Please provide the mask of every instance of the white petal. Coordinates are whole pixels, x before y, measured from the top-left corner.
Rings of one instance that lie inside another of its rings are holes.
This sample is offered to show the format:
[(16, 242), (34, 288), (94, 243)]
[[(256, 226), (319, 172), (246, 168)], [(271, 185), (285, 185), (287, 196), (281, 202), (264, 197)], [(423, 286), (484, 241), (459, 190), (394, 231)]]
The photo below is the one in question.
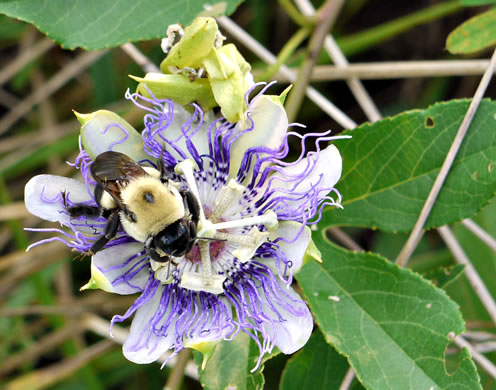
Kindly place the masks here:
[(93, 159), (98, 155), (104, 152), (111, 150), (123, 153), (137, 161), (150, 158), (144, 151), (144, 144), (140, 134), (125, 120), (118, 115), (110, 111), (104, 110), (100, 110), (89, 114), (75, 114), (83, 125), (81, 129), (81, 137), (84, 148)]
[[(235, 177), (239, 169), (245, 153), (249, 148), (263, 146), (276, 150), (280, 148), (286, 135), (288, 126), (288, 119), (284, 108), (280, 102), (266, 95), (261, 95), (252, 100), (247, 111), (254, 124), (254, 129), (241, 136), (234, 142), (231, 150), (230, 171), (230, 177)], [(244, 123), (239, 121), (236, 127), (237, 132), (241, 132), (253, 125), (249, 119), (245, 119)]]
[[(203, 328), (204, 329), (198, 329), (198, 331), (195, 331), (192, 336), (185, 339), (184, 342), (184, 346), (188, 348), (192, 348), (197, 350), (203, 352), (211, 346), (222, 340), (230, 334), (234, 330), (230, 326), (223, 329), (217, 329), (218, 324), (214, 324), (211, 316)], [(229, 313), (229, 317), (232, 318), (231, 303), (225, 298), (219, 298), (225, 305)]]
[[(342, 166), (342, 160), (338, 150), (334, 145), (330, 145), (325, 149), (317, 153), (310, 152), (308, 156), (295, 165), (283, 168), (283, 173), (276, 173), (273, 177), (284, 176), (293, 176), (302, 174), (309, 167), (309, 161), (314, 164), (313, 168), (306, 178), (294, 189), (295, 192), (304, 193), (310, 190), (313, 186), (317, 185), (324, 188), (333, 188), (341, 176)], [(274, 187), (293, 188), (294, 183), (282, 182), (279, 186), (279, 181), (275, 181)]]
[[(144, 256), (140, 256), (128, 262), (126, 265), (122, 266), (129, 259), (138, 253), (143, 252), (145, 246), (141, 243), (127, 243), (106, 248), (93, 255), (91, 269), (92, 274), (90, 282), (88, 284), (88, 288), (99, 288), (106, 291), (124, 295), (132, 294), (143, 291), (148, 280), (150, 273), (149, 268), (145, 267), (139, 271), (127, 284), (124, 280), (118, 279), (128, 271), (132, 270), (131, 273), (143, 267), (143, 262), (135, 267), (136, 263)], [(144, 260), (146, 261), (148, 266), (148, 260)]]
[[(270, 236), (271, 240), (281, 237), (289, 241), (293, 240), (301, 230), (301, 233), (295, 241), (290, 243), (280, 240), (277, 243), (284, 253), (286, 257), (292, 264), (290, 271), (295, 274), (301, 269), (305, 252), (311, 239), (311, 229), (307, 226), (303, 226), (301, 223), (292, 221), (281, 221), (277, 230), (271, 233)], [(264, 259), (269, 261), (273, 263), (274, 259)], [(281, 263), (282, 271), (284, 271), (284, 265)]]
[[(203, 122), (200, 128), (197, 129), (198, 124), (191, 120), (192, 114), (179, 104), (175, 104), (172, 123), (159, 134), (169, 141), (174, 141), (171, 143), (188, 155), (189, 155), (188, 149), (186, 145), (186, 138), (183, 131), (186, 131), (189, 136), (194, 133), (194, 135), (190, 139), (200, 155), (208, 153), (209, 149), (208, 138), (208, 128), (215, 118), (213, 112), (210, 111), (204, 114)], [(175, 151), (173, 147), (166, 145), (166, 150), (177, 160), (182, 160), (183, 158)], [(154, 137), (160, 144), (164, 144), (164, 141), (157, 133)], [(189, 126), (183, 126), (188, 122)]]
[[(24, 198), (26, 206), (29, 212), (43, 219), (53, 222), (59, 222), (61, 225), (68, 226), (71, 219), (64, 209), (61, 199), (61, 192), (65, 191), (68, 198), (72, 203), (79, 203), (92, 200), (86, 188), (85, 184), (74, 179), (58, 176), (45, 174), (36, 176), (30, 179), (25, 188)], [(94, 233), (94, 229), (89, 226), (87, 227), (83, 226), (76, 229), (83, 232)], [(58, 199), (58, 201), (51, 203), (42, 201), (42, 196), (44, 200)]]
[[(280, 351), (286, 354), (291, 354), (303, 347), (310, 337), (313, 329), (313, 320), (310, 311), (304, 302), (292, 303), (294, 308), (302, 312), (302, 316), (296, 316), (279, 307), (277, 309), (285, 320), (282, 322), (275, 322), (269, 325), (264, 325), (267, 332), (275, 342)], [(301, 299), (295, 291), (290, 287), (281, 286), (293, 298), (301, 301)], [(269, 313), (270, 309), (264, 304), (264, 312)]]
[[(169, 328), (166, 336), (157, 336), (150, 328), (152, 319), (158, 309), (164, 288), (161, 284), (155, 292), (153, 298), (138, 309), (135, 314), (130, 329), (130, 333), (123, 346), (123, 353), (128, 360), (140, 364), (147, 364), (155, 361), (163, 354), (173, 346), (175, 334), (174, 328), (175, 322)], [(167, 311), (156, 326), (156, 330), (160, 327), (168, 315)]]

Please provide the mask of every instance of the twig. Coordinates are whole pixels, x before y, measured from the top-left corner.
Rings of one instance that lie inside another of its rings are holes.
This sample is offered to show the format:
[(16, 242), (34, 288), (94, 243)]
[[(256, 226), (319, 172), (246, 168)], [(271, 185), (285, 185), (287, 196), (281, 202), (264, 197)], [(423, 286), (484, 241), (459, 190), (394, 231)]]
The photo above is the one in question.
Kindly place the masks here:
[(341, 229), (337, 227), (333, 227), (328, 229), (328, 232), (342, 244), (347, 248), (351, 250), (358, 251), (363, 251), (363, 248), (358, 244), (346, 233)]
[(111, 299), (112, 300), (107, 299), (103, 304), (101, 301), (104, 297), (100, 296), (99, 300), (95, 302), (90, 299), (81, 298), (76, 300), (72, 303), (64, 303), (53, 305), (41, 305), (18, 307), (7, 307), (0, 310), (0, 317), (2, 317), (36, 315), (44, 315), (63, 314), (73, 316), (89, 311), (110, 312), (128, 307), (133, 303), (134, 299), (125, 296)]
[(450, 148), (432, 188), (422, 210), (416, 223), (405, 245), (396, 259), (396, 263), (401, 266), (405, 266), (418, 243), (423, 233), (423, 228), (426, 221), (434, 204), (451, 167), (458, 151), (474, 116), (496, 67), (496, 49), (491, 59), (490, 64), (483, 76), (455, 138)]
[(342, 382), (338, 390), (348, 390), (350, 387), (355, 377), (355, 373), (352, 367), (350, 366), (346, 373), (345, 377), (344, 377)]
[(277, 61), (268, 68), (264, 73), (257, 77), (257, 81), (260, 80), (267, 80), (272, 79), (282, 65), (286, 63), (290, 57), (302, 42), (306, 39), (310, 32), (310, 28), (301, 28), (289, 39), (279, 53), (277, 57)]
[(327, 0), (319, 12), (317, 22), (309, 43), (307, 53), (292, 90), (288, 98), (286, 105), (286, 109), (290, 123), (294, 121), (302, 104), (304, 95), (311, 76), (312, 70), (315, 65), (323, 46), (324, 40), (332, 26), (345, 0)]
[[(266, 63), (271, 64), (275, 63), (277, 58), (230, 19), (224, 16), (217, 18), (220, 25), (234, 37)], [(312, 87), (307, 87), (306, 91), (307, 97), (311, 100), (339, 124), (345, 128), (352, 128), (356, 127), (356, 123), (321, 94)], [(281, 66), (280, 73), (284, 74), (290, 81), (294, 81), (296, 78), (296, 74), (286, 66)]]
[(14, 219), (18, 219), (25, 218), (31, 215), (27, 210), (23, 202), (12, 202), (11, 204), (5, 205), (0, 206), (0, 221), (5, 221)]
[[(417, 78), (455, 76), (463, 76), (482, 75), (489, 65), (490, 61), (485, 59), (469, 60), (443, 60), (421, 61), (407, 61), (359, 63), (348, 64), (346, 67), (339, 65), (333, 51), (333, 54), (329, 53), (336, 65), (318, 65), (314, 67), (311, 79), (311, 81), (329, 81), (356, 78), (364, 80), (377, 80), (394, 79)], [(280, 73), (276, 75), (279, 80), (284, 81), (289, 81)], [(329, 36), (332, 45), (337, 45), (332, 37)], [(324, 47), (327, 49), (327, 39)]]
[(177, 361), (169, 376), (165, 385), (164, 390), (179, 390), (184, 376), (185, 369), (192, 355), (192, 349), (183, 349), (177, 356)]
[(66, 246), (59, 242), (53, 242), (40, 246), (36, 247), (28, 252), (20, 251), (12, 253), (3, 257), (0, 262), (0, 270), (17, 263), (20, 265), (24, 264), (27, 266), (18, 266), (13, 269), (7, 274), (0, 279), (0, 297), (5, 298), (18, 283), (21, 280), (29, 276), (50, 264), (60, 260), (63, 256), (67, 254), (68, 250)]
[(121, 49), (133, 59), (138, 65), (142, 67), (143, 71), (146, 73), (151, 72), (160, 73), (160, 69), (143, 54), (133, 43), (127, 43), (123, 45), (122, 44)]
[(47, 38), (43, 38), (34, 45), (27, 50), (23, 52), (7, 65), (2, 67), (0, 71), (0, 86), (1, 86), (21, 70), (25, 66), (30, 62), (36, 58), (40, 56), (46, 52), (51, 48), (55, 46), (54, 42)]
[[(110, 337), (109, 330), (110, 326), (110, 322), (92, 314), (86, 314), (82, 317), (86, 328), (103, 337), (110, 339), (119, 344), (124, 344), (125, 341), (129, 334), (128, 330), (116, 325), (113, 326), (112, 333), (113, 337)], [(195, 380), (199, 380), (198, 371), (196, 365), (191, 361), (189, 361), (184, 371), (186, 375)], [(165, 352), (156, 362), (164, 363), (169, 358), (171, 354), (170, 352)], [(168, 367), (174, 367), (177, 362), (177, 356), (171, 358), (168, 363)]]
[(464, 337), (467, 339), (472, 340), (478, 342), (491, 340), (495, 340), (496, 342), (496, 334), (484, 331), (468, 331), (464, 333)]
[(496, 366), (484, 356), (475, 350), (470, 343), (469, 343), (461, 336), (457, 336), (452, 332), (448, 335), (458, 347), (463, 348), (467, 348), (471, 354), (473, 358), (480, 366), (484, 368), (489, 375), (496, 379)]
[(31, 361), (35, 361), (40, 356), (56, 347), (68, 339), (82, 332), (85, 329), (79, 321), (74, 321), (67, 324), (67, 325), (48, 334), (38, 341), (27, 348), (16, 354), (10, 355), (8, 359), (4, 359), (0, 368), (0, 375), (3, 375), (21, 366), (25, 363)]
[[(357, 101), (364, 111), (370, 121), (374, 122), (382, 118), (375, 104), (372, 100), (359, 79), (356, 76), (347, 78), (346, 81)], [(349, 69), (349, 64), (346, 58), (331, 35), (327, 35), (324, 41), (324, 47), (332, 60), (336, 65), (334, 69)], [(315, 14), (315, 9), (309, 0), (296, 0), (296, 3), (302, 13), (309, 16)], [(318, 67), (314, 67), (312, 74), (312, 81), (313, 81)]]
[(460, 264), (466, 265), (465, 274), (471, 285), (489, 314), (492, 320), (496, 323), (496, 304), (487, 288), (463, 250), (449, 227), (444, 226), (437, 229), (437, 230), (452, 253), (456, 261)]
[(31, 110), (33, 106), (49, 96), (59, 89), (78, 73), (83, 70), (94, 62), (105, 53), (105, 50), (100, 51), (83, 52), (58, 73), (49, 80), (41, 87), (28, 96), (17, 106), (0, 120), (0, 135), (4, 134), (14, 123)]
[(18, 104), (20, 100), (19, 98), (9, 92), (5, 91), (4, 89), (0, 88), (0, 104), (4, 106), (4, 107), (11, 108)]
[(109, 340), (103, 340), (83, 350), (74, 357), (52, 365), (46, 368), (31, 372), (8, 383), (6, 387), (7, 390), (21, 390), (28, 389), (33, 390), (45, 388), (61, 381), (71, 376), (73, 373), (93, 359), (111, 349), (115, 345)]
[(462, 223), (468, 229), (494, 251), (496, 252), (496, 239), (489, 234), (483, 229), (478, 225), (470, 219), (466, 219), (462, 221)]

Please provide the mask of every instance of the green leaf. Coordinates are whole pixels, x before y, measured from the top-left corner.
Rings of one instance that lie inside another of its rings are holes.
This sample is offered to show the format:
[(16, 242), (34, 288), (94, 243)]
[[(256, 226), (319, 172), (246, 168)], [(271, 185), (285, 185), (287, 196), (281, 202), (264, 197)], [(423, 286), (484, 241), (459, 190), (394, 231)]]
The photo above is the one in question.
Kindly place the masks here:
[(496, 44), (496, 9), (493, 9), (471, 18), (459, 26), (453, 31), (449, 35), (446, 42), (446, 46), (449, 52), (453, 54), (469, 54), (477, 52)]
[[(371, 124), (366, 124), (343, 134), (350, 134), (354, 138), (335, 142), (343, 158), (343, 175), (337, 186), (343, 196), (343, 209), (329, 209), (324, 213), (321, 226), (336, 225), (347, 225), (369, 227), (392, 232), (412, 230), (469, 105), (469, 100), (455, 100), (436, 104), (424, 110), (409, 111)], [(496, 135), (494, 131), (496, 102), (485, 100), (481, 103), (433, 209), (425, 225), (427, 229), (452, 223), (475, 215), (494, 196), (496, 189), (496, 173), (494, 169), (496, 158)]]
[(466, 350), (462, 351), (457, 373), (446, 373), (444, 353), (449, 341), (448, 336), (449, 332), (462, 333), (465, 327), (457, 306), (444, 292), (410, 270), (399, 267), (376, 255), (346, 251), (327, 241), (321, 231), (313, 237), (323, 256), (324, 263), (309, 262), (296, 276), (314, 313), (315, 318), (327, 341), (348, 358), (355, 370), (358, 378), (367, 389), (416, 389), (481, 389), (475, 366)]
[(280, 390), (293, 390), (338, 389), (349, 367), (346, 358), (340, 355), (331, 347), (326, 342), (321, 332), (316, 330), (304, 348), (288, 361), (282, 375), (281, 379)]
[(232, 13), (241, 0), (226, 0), (211, 3), (211, 12), (204, 9), (205, 0), (189, 0), (175, 1), (153, 0), (74, 0), (70, 1), (62, 0), (33, 0), (25, 1), (3, 0), (0, 3), (0, 13), (34, 24), (40, 30), (65, 48), (73, 49), (79, 47), (89, 50), (118, 46), (124, 43), (165, 37), (168, 25), (176, 23), (189, 24), (196, 16), (219, 15)]
[(496, 0), (461, 0), (461, 3), (466, 6), (476, 6), (488, 4), (496, 4)]
[[(249, 372), (255, 367), (259, 357), (259, 349), (249, 336), (244, 333), (240, 333), (231, 341), (223, 341), (218, 344), (212, 355), (206, 364), (205, 369), (201, 370), (203, 359), (203, 355), (195, 351), (195, 361), (199, 367), (200, 375), (200, 381), (204, 389), (209, 390), (222, 390), (226, 389), (247, 390), (262, 389), (264, 384), (264, 378), (262, 374), (263, 366), (254, 373)], [(274, 355), (264, 356), (265, 361)]]
[(445, 288), (457, 280), (463, 273), (465, 269), (465, 264), (458, 264), (450, 267), (444, 267), (434, 271), (425, 274), (424, 277), (428, 279), (436, 286), (440, 288)]

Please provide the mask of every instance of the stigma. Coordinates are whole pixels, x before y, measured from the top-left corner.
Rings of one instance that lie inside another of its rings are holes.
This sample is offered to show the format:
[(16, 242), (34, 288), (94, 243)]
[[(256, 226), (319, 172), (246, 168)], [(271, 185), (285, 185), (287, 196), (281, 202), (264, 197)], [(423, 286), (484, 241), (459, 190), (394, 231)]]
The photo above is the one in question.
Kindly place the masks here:
[[(277, 228), (278, 224), (277, 214), (272, 210), (260, 215), (254, 215), (236, 219), (232, 219), (227, 216), (229, 208), (240, 203), (246, 188), (232, 179), (218, 191), (212, 210), (206, 210), (200, 198), (199, 191), (195, 177), (196, 164), (191, 160), (187, 159), (175, 165), (175, 172), (184, 178), (189, 190), (196, 199), (200, 207), (199, 214), (198, 232), (196, 237), (198, 248), (195, 252), (201, 258), (196, 262), (191, 262), (187, 256), (181, 260), (183, 264), (178, 265), (182, 272), (175, 274), (179, 281), (179, 286), (194, 291), (202, 291), (218, 295), (224, 292), (224, 282), (227, 277), (228, 267), (233, 265), (236, 259), (236, 263), (245, 263), (252, 259), (259, 247), (269, 239), (269, 232)], [(162, 268), (167, 266), (152, 264), (157, 279), (164, 283), (172, 283), (172, 278)], [(224, 242), (223, 248), (230, 248), (225, 250), (211, 251), (210, 246), (215, 242)]]

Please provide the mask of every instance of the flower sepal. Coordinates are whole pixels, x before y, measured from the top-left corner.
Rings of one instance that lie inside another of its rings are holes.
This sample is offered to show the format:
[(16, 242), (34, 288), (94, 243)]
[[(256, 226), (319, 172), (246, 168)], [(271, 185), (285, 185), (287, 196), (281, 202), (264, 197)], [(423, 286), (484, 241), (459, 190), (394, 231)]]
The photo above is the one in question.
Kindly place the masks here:
[(201, 353), (203, 358), (201, 365), (201, 370), (205, 369), (207, 363), (212, 356), (215, 351), (216, 347), (221, 340), (214, 341), (210, 341), (194, 342), (194, 340), (184, 339), (184, 346), (195, 350)]
[(323, 262), (321, 253), (317, 246), (315, 244), (312, 238), (310, 241), (304, 255), (303, 260), (303, 264), (301, 265), (304, 265), (313, 261), (318, 261), (316, 262), (322, 263)]
[(96, 267), (92, 263), (91, 270), (91, 276), (89, 281), (79, 289), (81, 291), (93, 289), (100, 289), (104, 291), (111, 292), (115, 292), (115, 290), (110, 282), (104, 274)]
[(193, 102), (198, 103), (204, 111), (208, 111), (218, 105), (215, 100), (209, 80), (201, 78), (191, 81), (183, 75), (179, 74), (171, 74), (147, 73), (144, 78), (133, 76), (129, 76), (139, 83), (136, 91), (140, 94), (147, 98), (165, 99), (169, 99), (181, 105), (186, 106)]

